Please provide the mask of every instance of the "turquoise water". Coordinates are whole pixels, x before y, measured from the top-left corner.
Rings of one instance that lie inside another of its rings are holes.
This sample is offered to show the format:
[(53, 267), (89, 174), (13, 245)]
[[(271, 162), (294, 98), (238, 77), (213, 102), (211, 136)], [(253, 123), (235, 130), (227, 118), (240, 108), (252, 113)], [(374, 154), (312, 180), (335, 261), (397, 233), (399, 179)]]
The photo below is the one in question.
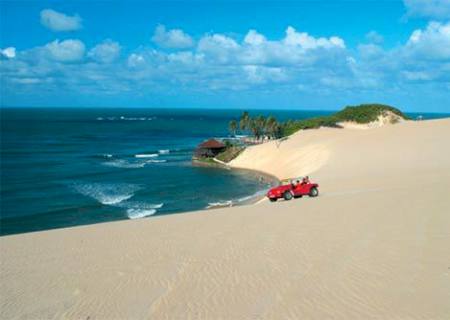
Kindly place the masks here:
[[(203, 209), (216, 203), (242, 202), (252, 195), (265, 192), (269, 186), (267, 182), (260, 181), (254, 173), (192, 166), (191, 161), (192, 152), (196, 145), (209, 137), (227, 137), (228, 122), (239, 117), (241, 110), (192, 110), (178, 109), (166, 110), (144, 109), (57, 109), (31, 108), (12, 109), (2, 108), (1, 113), (1, 207), (0, 231), (2, 235), (117, 220), (132, 219)], [(331, 113), (324, 111), (252, 111), (251, 114), (273, 114), (281, 120), (292, 118), (298, 119)], [(443, 115), (425, 115), (426, 119)]]

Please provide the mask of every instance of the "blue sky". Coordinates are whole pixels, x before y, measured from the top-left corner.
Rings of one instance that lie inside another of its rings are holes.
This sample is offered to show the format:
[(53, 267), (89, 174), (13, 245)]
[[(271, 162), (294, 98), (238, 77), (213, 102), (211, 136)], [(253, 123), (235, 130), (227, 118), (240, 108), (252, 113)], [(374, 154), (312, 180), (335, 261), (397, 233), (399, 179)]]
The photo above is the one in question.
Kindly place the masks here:
[(184, 1), (93, 1), (1, 1), (0, 44), (1, 106), (150, 107), (339, 109), (346, 105), (373, 102), (390, 104), (407, 111), (450, 112), (450, 0), (357, 1)]

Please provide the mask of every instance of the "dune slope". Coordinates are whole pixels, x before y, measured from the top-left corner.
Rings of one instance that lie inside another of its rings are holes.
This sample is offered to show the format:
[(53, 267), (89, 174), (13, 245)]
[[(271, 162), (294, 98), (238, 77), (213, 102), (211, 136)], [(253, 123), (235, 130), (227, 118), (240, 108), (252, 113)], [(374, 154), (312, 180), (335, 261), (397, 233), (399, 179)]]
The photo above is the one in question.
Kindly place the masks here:
[(299, 133), (278, 145), (274, 142), (250, 148), (233, 162), (234, 166), (266, 171), (281, 178), (309, 174), (320, 184), (321, 196), (313, 199), (305, 198), (287, 202), (270, 203), (129, 221), (118, 222), (4, 237), (0, 238), (1, 262), (0, 281), (1, 285), (0, 314), (1, 319), (20, 318), (121, 319), (355, 319), (450, 319), (450, 156), (450, 119), (416, 123), (410, 122), (368, 130), (319, 129)]

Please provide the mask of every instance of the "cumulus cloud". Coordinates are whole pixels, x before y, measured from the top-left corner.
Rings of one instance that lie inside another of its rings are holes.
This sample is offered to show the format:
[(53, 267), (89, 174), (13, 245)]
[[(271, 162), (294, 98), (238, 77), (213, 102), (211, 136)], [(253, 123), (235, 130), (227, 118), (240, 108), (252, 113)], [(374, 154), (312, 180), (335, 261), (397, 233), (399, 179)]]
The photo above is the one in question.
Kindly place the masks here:
[(404, 4), (407, 10), (407, 17), (420, 17), (438, 19), (450, 19), (450, 0), (403, 0)]
[(209, 60), (216, 63), (225, 64), (230, 63), (238, 57), (240, 46), (235, 40), (231, 38), (221, 34), (215, 34), (211, 35), (207, 35), (201, 38), (199, 42), (197, 47), (198, 51), (206, 55)]
[(266, 42), (267, 41), (265, 36), (252, 29), (246, 35), (244, 39), (244, 43), (251, 45), (260, 45)]
[(5, 57), (9, 59), (15, 58), (16, 54), (16, 48), (12, 47), (8, 47), (4, 49), (0, 49), (0, 55)]
[(128, 57), (127, 61), (127, 65), (132, 68), (135, 68), (145, 64), (145, 58), (140, 54), (133, 53)]
[(437, 59), (441, 60), (450, 59), (450, 22), (444, 24), (437, 22), (430, 22), (424, 30), (420, 29), (415, 30), (410, 36), (405, 48), (410, 55), (413, 55), (419, 58), (428, 59)]
[(441, 91), (450, 87), (450, 23), (431, 22), (423, 28), (413, 31), (407, 42), (386, 50), (373, 34), (365, 39), (355, 48), (348, 49), (343, 39), (337, 36), (321, 37), (288, 26), (283, 36), (277, 39), (271, 39), (255, 30), (249, 30), (242, 38), (219, 33), (203, 34), (195, 46), (183, 49), (170, 47), (152, 48), (141, 46), (125, 55), (120, 54), (120, 44), (111, 40), (106, 40), (87, 50), (81, 41), (73, 39), (62, 41), (56, 40), (46, 45), (26, 50), (15, 52), (15, 58), (6, 58), (4, 49), (0, 61), (1, 83), (12, 92), (20, 92), (21, 87), (48, 89), (100, 94), (111, 94), (129, 92), (140, 96), (143, 92), (168, 94), (180, 91), (209, 93), (222, 90), (248, 92), (255, 90), (277, 94), (301, 92), (306, 93), (335, 94), (340, 97), (357, 92), (389, 92), (423, 84), (436, 86)]
[(51, 9), (45, 9), (40, 12), (40, 16), (41, 24), (53, 31), (72, 31), (80, 29), (82, 26), (82, 19), (78, 15), (70, 16), (56, 11)]
[(230, 37), (222, 34), (205, 35), (199, 41), (197, 48), (199, 52), (203, 53), (208, 60), (219, 64), (262, 65), (268, 64), (275, 66), (298, 64), (306, 65), (317, 62), (327, 57), (332, 57), (338, 52), (342, 52), (345, 48), (345, 43), (340, 37), (320, 38), (316, 38), (304, 32), (298, 32), (292, 27), (287, 27), (285, 37), (279, 40), (269, 40), (263, 35), (254, 30), (250, 30), (246, 35), (241, 43)]
[(88, 57), (98, 62), (105, 63), (110, 63), (116, 60), (120, 55), (121, 46), (118, 43), (108, 39), (97, 45), (88, 52)]
[(246, 75), (246, 79), (252, 84), (264, 84), (270, 82), (283, 82), (288, 80), (288, 76), (283, 68), (277, 67), (270, 67), (250, 65), (245, 65), (243, 69)]
[(152, 40), (161, 47), (166, 48), (188, 48), (193, 46), (194, 42), (190, 36), (180, 29), (176, 29), (166, 30), (166, 27), (163, 25), (158, 25), (155, 30)]
[(288, 45), (294, 46), (298, 46), (305, 49), (326, 48), (330, 48), (334, 47), (345, 48), (345, 42), (340, 38), (335, 36), (328, 38), (315, 38), (311, 36), (305, 32), (297, 32), (293, 27), (289, 26), (286, 31), (286, 36), (283, 41)]
[(73, 39), (70, 39), (62, 41), (56, 40), (52, 42), (45, 45), (45, 48), (48, 52), (51, 58), (56, 61), (63, 62), (75, 62), (83, 59), (85, 51), (85, 47), (84, 43), (79, 40)]

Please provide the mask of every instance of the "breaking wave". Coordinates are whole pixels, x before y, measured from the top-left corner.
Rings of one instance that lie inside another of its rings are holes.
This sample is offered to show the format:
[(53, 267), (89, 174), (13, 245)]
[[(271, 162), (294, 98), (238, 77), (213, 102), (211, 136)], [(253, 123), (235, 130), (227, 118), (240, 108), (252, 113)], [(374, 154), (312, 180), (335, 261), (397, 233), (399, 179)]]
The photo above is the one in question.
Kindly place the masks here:
[(158, 154), (137, 154), (133, 157), (138, 158), (147, 158), (158, 157)]
[(136, 191), (137, 191), (141, 188), (137, 185), (131, 184), (121, 184), (89, 183), (77, 183), (72, 186), (79, 193), (92, 198), (103, 204), (108, 205), (116, 205), (132, 197)]
[(129, 219), (137, 219), (152, 215), (156, 213), (156, 210), (154, 209), (145, 210), (137, 209), (128, 209), (127, 211), (127, 215)]
[(126, 169), (133, 168), (141, 168), (145, 166), (146, 164), (146, 162), (130, 162), (126, 160), (122, 159), (117, 159), (119, 160), (108, 161), (110, 162), (104, 162), (103, 165), (112, 167), (121, 168), (128, 168)]
[(128, 203), (123, 203), (123, 207), (127, 207), (127, 217), (130, 219), (136, 219), (141, 218), (155, 214), (157, 211), (156, 209), (162, 208), (163, 204), (164, 203), (156, 204), (150, 204), (139, 202), (126, 202)]

